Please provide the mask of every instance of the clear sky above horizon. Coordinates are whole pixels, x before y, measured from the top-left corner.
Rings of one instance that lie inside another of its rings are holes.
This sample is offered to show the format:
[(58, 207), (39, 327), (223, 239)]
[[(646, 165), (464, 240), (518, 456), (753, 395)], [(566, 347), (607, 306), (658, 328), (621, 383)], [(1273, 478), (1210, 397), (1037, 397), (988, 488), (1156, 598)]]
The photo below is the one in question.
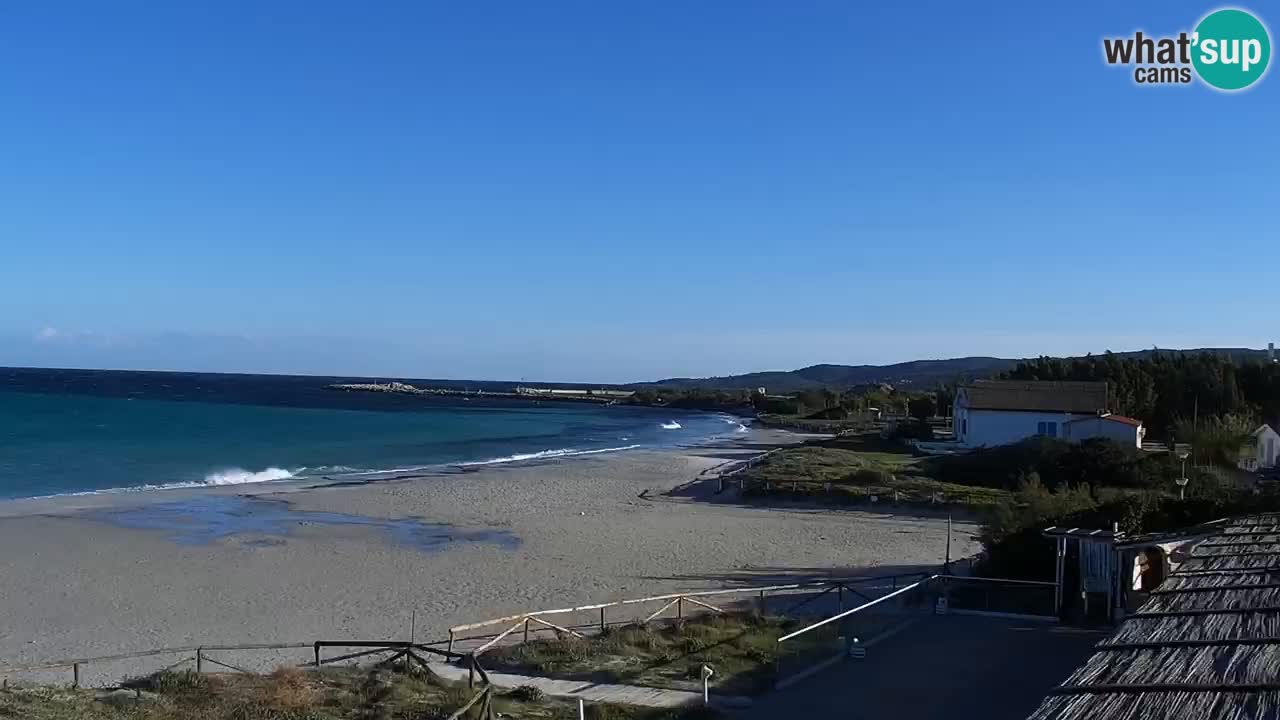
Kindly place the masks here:
[[(1189, 30), (1216, 3), (1154, 2), (667, 2), (87, 2), (6, 4), (0, 24), (0, 364), (609, 382), (969, 355), (1026, 356), (1164, 347), (1265, 346), (1277, 333), (1274, 281), (1280, 261), (1280, 80), (1274, 69), (1250, 91), (1227, 95), (1199, 86), (1139, 87), (1128, 70), (1103, 64), (1101, 37)], [(1256, 1), (1252, 9), (1276, 32), (1280, 11)]]

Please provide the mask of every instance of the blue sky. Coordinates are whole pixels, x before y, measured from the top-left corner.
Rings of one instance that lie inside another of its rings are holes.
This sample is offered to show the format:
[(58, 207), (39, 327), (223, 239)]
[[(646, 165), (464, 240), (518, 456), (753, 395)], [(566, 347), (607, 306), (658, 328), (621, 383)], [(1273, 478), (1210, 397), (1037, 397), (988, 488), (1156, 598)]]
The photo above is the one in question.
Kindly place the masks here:
[(1280, 81), (1273, 72), (1247, 92), (1225, 95), (1200, 86), (1137, 87), (1128, 70), (1103, 64), (1101, 37), (1189, 30), (1214, 4), (1183, 2), (970, 3), (732, 2), (64, 2), (7, 5), (0, 33), (0, 364), (603, 381), (793, 368), (818, 362), (873, 363), (975, 354), (1015, 356), (1177, 346), (1264, 346), (1273, 336), (1280, 222)]

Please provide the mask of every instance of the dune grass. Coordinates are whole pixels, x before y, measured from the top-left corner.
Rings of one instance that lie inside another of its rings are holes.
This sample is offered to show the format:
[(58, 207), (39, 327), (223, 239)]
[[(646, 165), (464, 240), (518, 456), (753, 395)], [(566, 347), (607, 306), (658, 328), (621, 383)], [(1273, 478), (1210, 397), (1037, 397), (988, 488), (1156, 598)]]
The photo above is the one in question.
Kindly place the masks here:
[(808, 501), (836, 504), (894, 504), (960, 506), (973, 509), (989, 508), (1005, 500), (1010, 494), (1002, 489), (943, 482), (928, 476), (919, 458), (911, 456), (905, 449), (881, 440), (876, 435), (858, 435), (782, 450), (771, 455), (746, 475), (746, 496), (759, 499)]
[(687, 620), (658, 622), (611, 627), (603, 633), (585, 638), (566, 637), (534, 640), (523, 644), (493, 648), (482, 657), (485, 666), (504, 671), (614, 683), (632, 684), (688, 690), (701, 689), (701, 669), (704, 664), (714, 668), (711, 686), (723, 694), (753, 694), (769, 688), (774, 678), (774, 664), (778, 654), (778, 638), (802, 624), (799, 620), (760, 616), (749, 613), (716, 614), (708, 612)]
[[(104, 691), (52, 686), (16, 686), (0, 690), (0, 718), (30, 720), (429, 720), (447, 718), (476, 693), (463, 683), (451, 683), (428, 673), (350, 668), (331, 668), (317, 671), (283, 668), (267, 675), (233, 674), (197, 674), (192, 671), (167, 671), (126, 683), (132, 690)], [(495, 711), (505, 718), (536, 720), (567, 720), (578, 717), (576, 703), (518, 690), (499, 691), (494, 700)], [(598, 720), (671, 720), (711, 717), (706, 710), (659, 711), (643, 708), (597, 705), (588, 708), (588, 717)], [(479, 717), (474, 709), (469, 717)]]

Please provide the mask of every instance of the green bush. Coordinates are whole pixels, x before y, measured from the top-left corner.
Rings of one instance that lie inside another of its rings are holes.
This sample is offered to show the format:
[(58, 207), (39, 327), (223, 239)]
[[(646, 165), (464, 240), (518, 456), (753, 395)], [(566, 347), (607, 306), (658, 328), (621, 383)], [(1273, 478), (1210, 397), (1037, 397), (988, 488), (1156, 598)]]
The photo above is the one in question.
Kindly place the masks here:
[(932, 427), (925, 422), (917, 420), (905, 421), (896, 423), (890, 435), (892, 439), (905, 441), (914, 440), (918, 440), (929, 441), (933, 439), (933, 432)]
[(1167, 453), (1146, 453), (1134, 447), (1127, 447), (1109, 439), (1095, 438), (1076, 443), (1045, 437), (1034, 437), (1011, 445), (979, 449), (969, 453), (931, 458), (924, 464), (937, 480), (959, 484), (1016, 490), (1022, 478), (1034, 473), (1049, 490), (1088, 483), (1092, 487), (1157, 488), (1169, 486), (1180, 473), (1180, 466), (1175, 456)]
[(520, 685), (511, 691), (510, 696), (514, 699), (524, 702), (536, 702), (540, 701), (544, 698), (545, 694), (541, 688), (531, 685)]
[(894, 478), (893, 474), (886, 470), (877, 468), (863, 468), (856, 471), (850, 475), (849, 481), (857, 485), (875, 487), (884, 486), (892, 482)]
[(1246, 490), (1218, 480), (1212, 472), (1199, 473), (1187, 487), (1186, 499), (1181, 499), (1167, 492), (1143, 490), (1112, 493), (1110, 498), (1100, 501), (1086, 484), (1049, 491), (1034, 474), (1025, 477), (1018, 491), (991, 511), (981, 530), (980, 538), (986, 550), (986, 557), (981, 572), (989, 576), (1044, 580), (1053, 580), (1054, 541), (1043, 537), (1043, 530), (1049, 526), (1109, 529), (1117, 525), (1121, 531), (1131, 534), (1174, 531), (1222, 518), (1255, 513), (1280, 511), (1280, 488), (1267, 487), (1259, 491)]
[(981, 531), (980, 538), (986, 551), (984, 573), (993, 576), (1031, 579), (1052, 580), (1053, 568), (1053, 542), (1042, 537), (1042, 530), (1064, 518), (1074, 516), (1095, 509), (1097, 505), (1088, 486), (1081, 486), (1050, 491), (1041, 482), (1038, 474), (1030, 473), (1023, 478), (1017, 492), (993, 508)]
[(137, 687), (159, 693), (166, 694), (203, 692), (208, 691), (210, 686), (209, 677), (194, 670), (163, 670), (130, 683), (130, 687)]

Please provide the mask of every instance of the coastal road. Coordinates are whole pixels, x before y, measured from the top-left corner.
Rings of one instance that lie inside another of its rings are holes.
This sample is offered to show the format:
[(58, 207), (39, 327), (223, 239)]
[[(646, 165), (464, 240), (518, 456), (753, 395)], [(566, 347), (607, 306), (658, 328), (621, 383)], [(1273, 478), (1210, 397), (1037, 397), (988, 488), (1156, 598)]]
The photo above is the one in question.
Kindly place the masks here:
[(890, 718), (903, 720), (1024, 720), (1039, 704), (1048, 690), (1062, 682), (1089, 654), (1105, 633), (1009, 619), (950, 615), (923, 617), (905, 630), (868, 649), (866, 659), (847, 661), (789, 688), (763, 696), (751, 709), (734, 716), (751, 720), (789, 717)]

